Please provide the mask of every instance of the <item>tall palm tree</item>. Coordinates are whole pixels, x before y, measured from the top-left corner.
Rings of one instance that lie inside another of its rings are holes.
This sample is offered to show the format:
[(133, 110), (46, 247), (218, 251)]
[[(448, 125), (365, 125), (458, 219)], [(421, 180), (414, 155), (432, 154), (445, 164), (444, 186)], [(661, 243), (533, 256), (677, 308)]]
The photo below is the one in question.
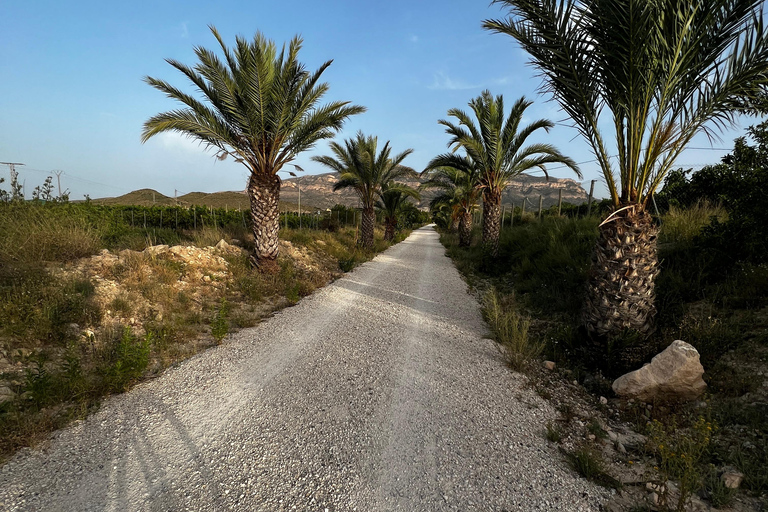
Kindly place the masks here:
[[(420, 187), (427, 189), (439, 189), (439, 193), (430, 203), (431, 208), (444, 204), (451, 208), (451, 220), (458, 220), (459, 245), (463, 247), (470, 247), (472, 232), (472, 216), (477, 207), (481, 195), (479, 167), (467, 157), (452, 153), (440, 155), (430, 162), (423, 174), (428, 178)], [(437, 165), (441, 163), (445, 165)]]
[[(470, 101), (469, 105), (477, 119), (477, 123), (465, 112), (458, 109), (449, 109), (448, 115), (457, 118), (458, 125), (446, 120), (439, 120), (451, 137), (448, 145), (455, 151), (461, 147), (465, 150), (468, 157), (480, 167), (480, 181), (483, 192), (483, 244), (493, 257), (498, 254), (501, 213), (501, 193), (510, 180), (528, 170), (538, 169), (546, 173), (546, 164), (563, 163), (581, 177), (577, 164), (570, 158), (563, 155), (554, 146), (544, 143), (536, 143), (524, 146), (529, 136), (541, 129), (547, 131), (555, 125), (550, 120), (537, 120), (518, 131), (525, 111), (532, 103), (521, 97), (513, 106), (508, 117), (504, 118), (504, 104), (502, 95), (493, 97), (487, 89), (480, 96)], [(444, 165), (438, 161), (436, 165)]]
[(383, 214), (384, 218), (385, 231), (384, 240), (389, 241), (394, 240), (395, 231), (398, 224), (398, 218), (406, 206), (410, 204), (409, 199), (411, 198), (419, 200), (420, 196), (418, 192), (412, 188), (404, 185), (391, 183), (381, 188), (382, 192), (374, 207)]
[(334, 191), (346, 188), (352, 188), (358, 196), (362, 205), (361, 234), (357, 244), (367, 248), (372, 248), (374, 243), (375, 211), (375, 202), (381, 196), (384, 187), (399, 179), (416, 175), (412, 168), (401, 165), (403, 160), (412, 153), (413, 149), (408, 149), (392, 157), (389, 140), (378, 153), (378, 141), (376, 136), (365, 136), (362, 132), (358, 132), (355, 138), (347, 139), (343, 146), (335, 142), (330, 143), (330, 148), (334, 156), (317, 156), (312, 159), (339, 173), (339, 180), (333, 187)]
[[(542, 73), (545, 91), (551, 93), (589, 144), (598, 161), (615, 209), (601, 225), (593, 258), (583, 319), (588, 331), (603, 336), (629, 329), (650, 334), (655, 314), (654, 280), (657, 274), (656, 229), (647, 210), (651, 198), (682, 151), (698, 132), (714, 135), (712, 131), (734, 122), (736, 113), (758, 111), (768, 85), (768, 37), (759, 0), (493, 0), (509, 8), (510, 18), (483, 22), (486, 29), (512, 36), (530, 56), (532, 64)], [(599, 121), (608, 116), (612, 122), (618, 158), (614, 162)]]
[(206, 149), (213, 148), (220, 159), (231, 156), (249, 170), (249, 181), (246, 189), (249, 196), (255, 246), (251, 261), (254, 266), (267, 271), (277, 269), (280, 179), (277, 173), (300, 153), (313, 147), (317, 141), (333, 137), (348, 117), (365, 111), (364, 107), (336, 101), (321, 105), (317, 104), (330, 86), (318, 81), (332, 61), (328, 61), (311, 73), (296, 59), (303, 40), (297, 36), (278, 55), (275, 43), (257, 32), (252, 42), (238, 36), (234, 48), (227, 47), (215, 27), (209, 26), (223, 53), (223, 60), (213, 51), (200, 47), (194, 49), (199, 63), (191, 67), (172, 59), (166, 59), (169, 64), (184, 74), (204, 99), (199, 100), (162, 80), (150, 77), (144, 78), (148, 84), (185, 105), (182, 109), (157, 114), (144, 123), (142, 143), (162, 132), (177, 132), (202, 143)]

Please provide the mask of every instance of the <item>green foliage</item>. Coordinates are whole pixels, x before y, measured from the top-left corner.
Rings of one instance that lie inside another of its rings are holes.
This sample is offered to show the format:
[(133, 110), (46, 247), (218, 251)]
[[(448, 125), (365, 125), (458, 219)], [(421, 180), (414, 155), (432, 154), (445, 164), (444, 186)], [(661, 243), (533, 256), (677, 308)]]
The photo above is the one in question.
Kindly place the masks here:
[[(679, 495), (675, 510), (682, 512), (691, 495), (699, 490), (704, 485), (703, 476), (701, 472), (701, 462), (709, 450), (710, 443), (717, 426), (700, 417), (689, 429), (680, 429), (673, 419), (665, 425), (656, 420), (651, 422), (649, 436), (651, 448), (656, 457), (661, 482), (665, 482), (672, 478), (679, 482)], [(665, 486), (661, 493), (661, 503), (668, 503), (668, 490)]]
[(483, 314), (493, 333), (495, 339), (500, 345), (510, 366), (516, 370), (523, 370), (526, 364), (540, 356), (544, 347), (540, 342), (529, 339), (530, 318), (522, 316), (516, 311), (513, 297), (502, 298), (495, 289), (491, 289), (486, 294), (483, 301)]
[[(416, 175), (415, 171), (411, 168), (401, 164), (414, 150), (408, 149), (391, 157), (391, 148), (388, 140), (379, 152), (378, 139), (374, 136), (365, 136), (362, 132), (358, 132), (355, 138), (346, 139), (343, 146), (333, 141), (329, 145), (333, 156), (315, 156), (313, 160), (340, 174), (338, 182), (333, 187), (334, 192), (345, 188), (352, 188), (360, 200), (364, 209), (373, 209), (377, 199), (381, 199), (385, 190), (394, 188), (405, 191), (407, 189), (395, 185), (396, 180)], [(414, 191), (406, 193), (412, 195)]]
[(621, 483), (606, 473), (604, 469), (604, 464), (600, 454), (593, 449), (588, 447), (580, 447), (567, 454), (567, 458), (574, 469), (582, 476), (587, 479), (605, 487), (612, 488), (621, 488)]
[(101, 318), (101, 311), (93, 299), (94, 287), (88, 280), (75, 279), (55, 280), (41, 267), (7, 267), (0, 270), (0, 332), (6, 335), (30, 338), (43, 341), (58, 343), (65, 341), (69, 333), (69, 324), (92, 325)]
[(203, 97), (201, 101), (160, 79), (145, 77), (146, 83), (183, 104), (184, 108), (155, 115), (144, 124), (142, 142), (165, 131), (175, 131), (199, 141), (206, 147), (214, 147), (222, 159), (228, 155), (263, 177), (275, 174), (298, 154), (313, 147), (320, 140), (332, 138), (349, 116), (364, 112), (365, 108), (338, 101), (323, 105), (318, 104), (330, 86), (318, 80), (332, 61), (326, 62), (312, 74), (297, 59), (303, 40), (297, 36), (292, 39), (286, 53), (285, 48), (278, 54), (276, 44), (258, 31), (251, 42), (238, 36), (235, 48), (228, 48), (216, 29), (211, 25), (211, 30), (226, 58), (222, 61), (210, 50), (197, 46), (195, 53), (199, 62), (193, 68), (171, 59), (169, 63), (188, 78)]
[[(720, 129), (735, 120), (736, 112), (762, 110), (768, 77), (765, 64), (768, 59), (768, 33), (761, 22), (761, 0), (694, 0), (649, 2), (645, 0), (577, 2), (541, 2), (537, 0), (494, 0), (509, 10), (509, 18), (484, 21), (485, 29), (511, 36), (519, 43), (543, 78), (545, 91), (551, 93), (589, 144), (601, 168), (615, 207), (634, 203), (645, 207), (682, 151), (697, 133), (712, 133), (710, 124)], [(618, 158), (614, 159), (609, 154), (610, 141), (599, 128), (603, 113), (612, 119)]]
[(557, 425), (550, 421), (546, 425), (546, 431), (545, 435), (547, 440), (554, 443), (559, 443), (562, 438), (562, 434), (560, 430)]
[(679, 205), (689, 210), (703, 198), (713, 204), (721, 204), (727, 212), (727, 218), (719, 213), (702, 231), (696, 247), (717, 253), (716, 265), (721, 268), (731, 267), (737, 262), (768, 263), (768, 214), (762, 203), (764, 190), (768, 189), (768, 121), (748, 128), (748, 134), (754, 144), (749, 145), (746, 136), (736, 139), (733, 152), (724, 157), (721, 164), (705, 167), (689, 177), (690, 171), (680, 170), (670, 174), (660, 195), (664, 201), (673, 206)]
[(148, 366), (151, 344), (153, 340), (153, 336), (150, 332), (141, 338), (134, 335), (129, 328), (125, 327), (121, 335), (113, 346), (109, 347), (107, 355), (107, 366), (103, 369), (104, 385), (108, 391), (117, 392), (125, 391), (129, 385), (140, 378)]
[(229, 332), (229, 322), (230, 306), (226, 299), (222, 299), (211, 321), (211, 334), (218, 344), (221, 344), (224, 338)]

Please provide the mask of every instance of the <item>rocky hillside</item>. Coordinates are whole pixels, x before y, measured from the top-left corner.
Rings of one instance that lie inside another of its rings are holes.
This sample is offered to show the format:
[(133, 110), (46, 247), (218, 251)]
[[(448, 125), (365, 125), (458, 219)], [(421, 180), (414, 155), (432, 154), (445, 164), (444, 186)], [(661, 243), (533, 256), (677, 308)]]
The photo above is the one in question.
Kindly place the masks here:
[[(528, 208), (532, 205), (538, 206), (539, 195), (542, 195), (544, 208), (557, 204), (560, 189), (564, 203), (580, 204), (586, 202), (588, 196), (586, 192), (577, 181), (570, 179), (562, 179), (552, 178), (548, 181), (543, 177), (536, 177), (523, 174), (506, 188), (503, 195), (503, 204), (508, 205), (514, 204), (518, 206), (522, 203), (523, 198), (528, 197)], [(336, 204), (343, 204), (347, 206), (358, 206), (358, 198), (351, 189), (334, 192), (333, 187), (337, 180), (337, 173), (325, 173), (327, 174), (309, 175), (284, 180), (281, 192), (281, 200), (291, 203), (298, 203), (298, 186), (301, 186), (301, 199), (302, 205), (311, 205), (320, 208), (329, 208)], [(426, 208), (435, 193), (429, 191), (424, 193), (419, 207)], [(419, 186), (420, 181), (416, 179), (406, 183), (414, 188)]]

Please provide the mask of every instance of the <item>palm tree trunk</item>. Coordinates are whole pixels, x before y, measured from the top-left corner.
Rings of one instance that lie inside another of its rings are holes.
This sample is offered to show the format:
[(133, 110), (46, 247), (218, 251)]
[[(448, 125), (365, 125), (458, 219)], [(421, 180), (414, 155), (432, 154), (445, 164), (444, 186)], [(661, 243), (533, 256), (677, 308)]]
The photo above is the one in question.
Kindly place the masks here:
[(449, 227), (450, 233), (454, 233), (458, 232), (460, 223), (461, 215), (457, 215), (457, 216), (451, 218), (451, 222)]
[(357, 244), (368, 249), (372, 249), (374, 245), (375, 211), (373, 207), (364, 207), (362, 212), (360, 237)]
[(251, 265), (263, 272), (274, 273), (278, 271), (277, 259), (279, 250), (278, 240), (279, 222), (279, 207), (280, 181), (278, 177), (274, 175), (267, 176), (251, 174), (248, 186), (248, 193), (250, 201), (250, 209), (255, 246), (254, 251), (250, 257)]
[(459, 247), (469, 247), (471, 243), (472, 233), (472, 213), (469, 211), (462, 213), (460, 217), (459, 228)]
[(618, 212), (600, 227), (598, 240), (593, 254), (586, 301), (583, 310), (583, 322), (588, 331), (599, 336), (615, 335), (626, 329), (635, 330), (647, 336), (654, 330), (655, 302), (654, 280), (659, 272), (656, 245), (658, 229), (653, 223), (651, 216), (645, 211), (637, 212), (635, 207)]
[(396, 218), (387, 218), (385, 225), (385, 233), (384, 238), (386, 241), (390, 241), (394, 240), (396, 226), (397, 222)]
[(482, 244), (491, 256), (497, 256), (499, 247), (501, 205), (501, 190), (495, 190), (485, 189), (483, 196), (483, 225)]

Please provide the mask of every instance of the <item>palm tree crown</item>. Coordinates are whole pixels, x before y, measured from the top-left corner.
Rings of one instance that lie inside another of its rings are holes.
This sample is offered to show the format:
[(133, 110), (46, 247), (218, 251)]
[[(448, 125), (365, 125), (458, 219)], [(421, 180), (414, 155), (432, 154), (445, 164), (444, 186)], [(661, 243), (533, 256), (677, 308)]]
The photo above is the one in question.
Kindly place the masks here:
[(211, 30), (221, 49), (223, 60), (213, 51), (200, 47), (194, 49), (199, 63), (191, 67), (170, 58), (166, 61), (186, 76), (202, 96), (200, 100), (163, 80), (147, 77), (144, 81), (186, 107), (155, 115), (145, 122), (142, 134), (143, 142), (162, 132), (178, 132), (201, 142), (207, 148), (213, 148), (220, 159), (230, 156), (249, 169), (249, 181), (246, 189), (250, 200), (255, 248), (251, 260), (254, 266), (271, 271), (277, 271), (280, 178), (276, 174), (300, 153), (313, 147), (318, 141), (333, 137), (349, 116), (363, 112), (365, 108), (338, 101), (319, 106), (319, 102), (330, 86), (318, 80), (332, 62), (328, 61), (314, 72), (309, 72), (297, 59), (303, 41), (297, 36), (278, 53), (275, 44), (257, 32), (252, 42), (237, 36), (235, 47), (231, 49), (226, 46), (217, 30), (211, 25)]
[[(538, 120), (520, 129), (524, 112), (533, 103), (522, 97), (515, 102), (508, 116), (504, 115), (504, 101), (501, 95), (495, 97), (486, 89), (480, 96), (470, 101), (469, 105), (477, 120), (477, 125), (469, 114), (459, 109), (449, 109), (448, 115), (457, 119), (458, 125), (446, 120), (439, 120), (451, 137), (448, 144), (454, 152), (461, 148), (480, 169), (480, 186), (483, 191), (483, 243), (494, 256), (498, 253), (501, 207), (501, 193), (509, 181), (527, 170), (538, 169), (546, 174), (546, 164), (563, 163), (581, 177), (577, 164), (570, 158), (563, 155), (552, 144), (536, 143), (524, 146), (529, 137), (539, 130), (547, 131), (555, 125), (549, 120)], [(427, 169), (454, 165), (448, 155), (440, 155), (431, 161)]]
[[(451, 137), (449, 144), (454, 149), (463, 148), (469, 157), (480, 167), (482, 188), (501, 191), (511, 179), (528, 170), (537, 169), (546, 174), (546, 164), (563, 163), (580, 175), (577, 164), (571, 159), (563, 155), (552, 145), (544, 143), (537, 143), (524, 146), (528, 138), (537, 131), (542, 129), (548, 132), (554, 125), (550, 120), (538, 120), (520, 129), (520, 125), (525, 111), (533, 103), (522, 97), (516, 101), (507, 117), (505, 119), (503, 95), (493, 97), (487, 89), (478, 97), (470, 101), (469, 105), (477, 120), (477, 125), (470, 115), (459, 109), (449, 109), (448, 115), (457, 119), (458, 125), (446, 120), (437, 121), (446, 127), (446, 131)], [(435, 165), (443, 166), (442, 156), (432, 161)]]
[(374, 208), (376, 200), (380, 197), (385, 187), (396, 188), (392, 183), (399, 179), (416, 175), (415, 170), (401, 164), (414, 150), (408, 149), (392, 157), (389, 141), (378, 151), (378, 139), (374, 136), (365, 136), (362, 132), (358, 132), (355, 137), (345, 141), (344, 145), (334, 142), (329, 143), (333, 156), (317, 156), (312, 159), (339, 173), (339, 180), (334, 186), (333, 191), (351, 187), (358, 195), (363, 207), (361, 244), (369, 247), (373, 246), (373, 233), (375, 218)]
[[(553, 95), (589, 143), (602, 170), (615, 207), (633, 203), (644, 208), (677, 158), (694, 136), (702, 131), (712, 135), (708, 122), (719, 128), (733, 122), (736, 111), (756, 111), (768, 85), (768, 38), (759, 6), (764, 2), (755, 0), (493, 0), (508, 7), (513, 17), (501, 20), (485, 20), (484, 28), (509, 35), (519, 42), (543, 77), (543, 89)], [(599, 121), (605, 109), (612, 117), (618, 155), (617, 164), (613, 164)]]
[(227, 48), (216, 28), (211, 26), (211, 31), (219, 44), (224, 57), (223, 62), (213, 51), (200, 47), (195, 48), (198, 63), (193, 68), (173, 59), (165, 59), (169, 64), (183, 73), (205, 98), (201, 101), (160, 79), (146, 77), (145, 81), (171, 98), (185, 104), (187, 108), (156, 114), (145, 123), (142, 138), (143, 142), (164, 131), (176, 131), (217, 149), (219, 156), (231, 155), (256, 174), (275, 174), (298, 154), (313, 147), (319, 140), (332, 138), (349, 116), (366, 111), (364, 107), (338, 101), (319, 106), (318, 102), (329, 89), (328, 84), (319, 82), (321, 75), (333, 61), (327, 61), (312, 74), (296, 59), (304, 41), (297, 36), (277, 54), (276, 44), (258, 31), (251, 43), (238, 35), (234, 49)]

